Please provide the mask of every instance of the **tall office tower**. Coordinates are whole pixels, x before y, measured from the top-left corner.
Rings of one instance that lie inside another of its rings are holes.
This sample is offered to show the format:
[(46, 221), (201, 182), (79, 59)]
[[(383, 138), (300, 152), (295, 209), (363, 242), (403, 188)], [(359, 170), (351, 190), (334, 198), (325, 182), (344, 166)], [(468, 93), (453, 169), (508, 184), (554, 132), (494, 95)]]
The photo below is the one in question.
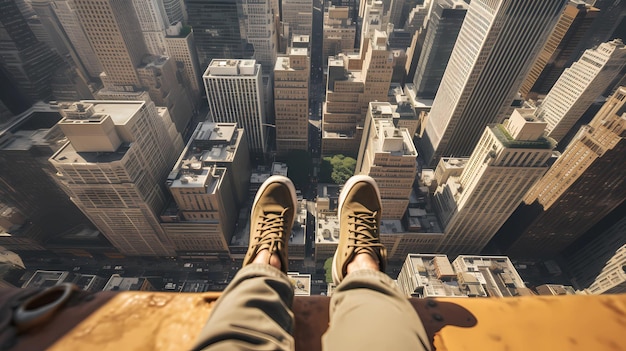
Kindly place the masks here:
[(329, 57), (326, 100), (323, 105), (322, 134), (322, 154), (326, 156), (341, 153), (348, 156), (357, 157), (369, 101), (386, 101), (393, 71), (393, 60), (391, 51), (387, 47), (387, 36), (385, 32), (375, 30), (373, 36), (368, 38), (364, 41), (365, 53), (351, 56), (340, 55), (336, 58)]
[(288, 56), (278, 58), (274, 70), (274, 99), (276, 134), (276, 149), (278, 153), (284, 154), (291, 150), (308, 150), (308, 129), (309, 93), (310, 59), (306, 48), (292, 48), (288, 49)]
[(364, 15), (362, 18), (361, 31), (359, 41), (359, 51), (362, 57), (364, 56), (368, 49), (370, 38), (374, 35), (376, 31), (388, 31), (388, 16), (385, 15), (383, 2), (379, 0), (368, 0), (364, 10)]
[[(4, 75), (6, 79), (3, 83), (3, 89), (18, 90), (18, 94), (23, 96), (30, 104), (39, 100), (48, 100), (52, 98), (51, 82), (55, 71), (63, 66), (62, 59), (45, 44), (37, 39), (14, 1), (0, 1), (0, 70), (4, 71)], [(2, 98), (8, 105), (7, 98)]]
[(547, 94), (552, 87), (561, 75), (564, 69), (570, 65), (577, 57), (573, 57), (577, 48), (587, 33), (593, 21), (598, 15), (600, 11), (581, 0), (570, 0), (561, 14), (557, 23), (524, 81), (520, 89), (520, 93), (524, 99), (535, 98), (540, 94)]
[(81, 63), (76, 66), (82, 66), (87, 72), (92, 79), (97, 78), (103, 70), (102, 66), (93, 48), (90, 43), (80, 22), (77, 14), (76, 7), (73, 0), (54, 0), (49, 2), (50, 6), (54, 12), (56, 18), (68, 40), (71, 44), (71, 46), (77, 57), (76, 61)]
[(178, 81), (177, 72), (177, 65), (173, 58), (161, 56), (147, 56), (142, 62), (142, 64), (137, 68), (137, 72), (142, 88), (148, 92), (152, 101), (158, 106), (167, 108), (175, 124), (178, 131), (184, 131), (193, 113), (193, 103), (189, 94)]
[(184, 0), (162, 0), (164, 8), (168, 21), (168, 25), (172, 25), (177, 22), (186, 23), (187, 19), (187, 12), (185, 7)]
[(562, 251), (620, 204), (626, 196), (626, 187), (624, 183), (626, 168), (617, 166), (626, 163), (626, 143), (624, 137), (626, 126), (626, 87), (620, 87), (605, 103), (588, 126), (583, 126), (558, 159), (546, 174), (524, 197), (524, 203), (507, 222), (502, 228), (497, 239), (502, 249), (514, 256), (526, 256), (549, 257)]
[(593, 294), (615, 294), (626, 293), (626, 272), (623, 267), (626, 267), (626, 245), (624, 245), (616, 251), (614, 256), (608, 261), (596, 279), (593, 284), (591, 284), (587, 290)]
[(132, 0), (132, 4), (138, 18), (142, 34), (149, 53), (153, 55), (168, 55), (165, 39), (165, 31), (169, 24), (162, 1), (156, 0)]
[(182, 139), (173, 127), (167, 109), (161, 108), (157, 109), (152, 102), (134, 101), (79, 101), (60, 110), (64, 117), (58, 124), (68, 140), (49, 160), (57, 171), (57, 178), (74, 203), (122, 254), (134, 256), (171, 256), (175, 254), (173, 247), (159, 223), (159, 215), (165, 204), (166, 197), (164, 187), (165, 181), (183, 147)]
[[(270, 0), (264, 0), (260, 1), (254, 0), (243, 0), (241, 4), (244, 18), (245, 38), (248, 44), (252, 45), (254, 52), (254, 58), (258, 63), (262, 65), (264, 72), (268, 73), (272, 71), (276, 60), (278, 47), (276, 30), (275, 17)], [(224, 56), (230, 58), (239, 58), (241, 57)]]
[(382, 219), (399, 220), (403, 218), (407, 209), (417, 169), (417, 153), (410, 134), (406, 128), (399, 128), (394, 125), (394, 114), (397, 118), (398, 114), (394, 112), (390, 103), (386, 102), (370, 102), (354, 174), (366, 174), (375, 179), (379, 188), (383, 206)]
[(467, 11), (467, 4), (461, 0), (434, 0), (432, 11), (427, 26), (427, 30), (424, 42), (419, 59), (419, 64), (413, 80), (414, 86), (417, 94), (420, 98), (429, 99), (433, 99), (438, 89), (457, 39), (459, 32)]
[(247, 58), (252, 55), (247, 52), (245, 41), (240, 29), (244, 27), (240, 22), (241, 16), (237, 0), (187, 0), (186, 2), (188, 17), (188, 24), (194, 29), (196, 42), (196, 47), (200, 64), (202, 70), (206, 70), (211, 60), (222, 58)]
[(203, 74), (203, 79), (210, 111), (215, 122), (226, 123), (236, 123), (244, 129), (250, 153), (256, 156), (261, 156), (267, 151), (267, 143), (266, 116), (264, 104), (264, 93), (261, 75), (261, 65), (252, 60), (214, 59)]
[(537, 116), (548, 123), (547, 130), (549, 136), (559, 143), (592, 104), (610, 85), (613, 80), (620, 72), (626, 63), (626, 48), (620, 39), (616, 39), (610, 42), (604, 43), (595, 48), (587, 50), (580, 59), (564, 71), (559, 79), (539, 106), (536, 112)]
[(228, 244), (233, 234), (239, 212), (239, 207), (246, 198), (251, 167), (243, 129), (237, 127), (237, 123), (211, 123), (205, 122), (198, 125), (167, 181), (168, 187), (173, 196), (174, 202), (161, 214), (162, 226), (173, 243), (179, 256), (213, 255), (228, 254)]
[(65, 42), (63, 33), (59, 26), (57, 20), (53, 17), (55, 16), (52, 7), (52, 0), (33, 0), (31, 3), (31, 7), (36, 14), (36, 18), (46, 33), (44, 42), (51, 48), (56, 51), (56, 53), (65, 58), (69, 53), (68, 43)]
[(148, 52), (136, 15), (131, 2), (119, 0), (74, 0), (79, 18), (89, 40), (101, 63), (106, 76), (105, 86), (113, 90), (128, 91), (138, 90), (141, 86), (136, 70), (142, 59)]
[(542, 1), (484, 0), (477, 0), (470, 3), (466, 16), (428, 118), (425, 134), (421, 141), (421, 149), (426, 163), (435, 164), (440, 156), (468, 156), (478, 141), (486, 125), (501, 121), (510, 115), (513, 103), (521, 84), (565, 4), (559, 0)]
[(282, 17), (281, 19), (283, 23), (289, 23), (290, 29), (292, 35), (312, 35), (312, 13), (313, 9), (312, 0), (282, 0)]
[(350, 18), (349, 7), (340, 7), (332, 6), (324, 13), (323, 36), (323, 41), (322, 58), (325, 65), (329, 56), (333, 56), (342, 53), (353, 52), (356, 35), (356, 23)]
[(168, 53), (173, 60), (182, 63), (185, 80), (188, 84), (193, 95), (192, 100), (195, 105), (202, 92), (201, 85), (201, 78), (202, 74), (195, 49), (195, 45), (194, 34), (190, 26), (183, 26), (181, 22), (176, 22), (176, 24), (169, 27), (166, 32), (167, 35), (165, 39)]
[(11, 250), (38, 250), (45, 249), (51, 241), (75, 228), (90, 226), (89, 220), (83, 215), (54, 180), (56, 171), (47, 160), (62, 146), (64, 135), (54, 126), (63, 117), (48, 105), (37, 103), (30, 109), (15, 118), (16, 123), (4, 130), (0, 131), (0, 164), (0, 197), (3, 202), (17, 209), (27, 220), (24, 226), (10, 235), (0, 237), (0, 244)]
[(429, 21), (429, 17), (431, 10), (434, 6), (436, 0), (428, 0), (430, 1), (425, 1), (421, 4), (417, 4), (415, 7), (410, 10), (406, 23), (404, 24), (404, 28), (412, 34), (419, 32), (427, 28), (427, 25)]
[(516, 109), (504, 125), (496, 124), (487, 127), (459, 177), (450, 177), (445, 184), (440, 184), (435, 193), (435, 203), (439, 211), (445, 235), (437, 251), (449, 254), (476, 253), (480, 252), (517, 207), (526, 193), (541, 177), (547, 169), (546, 162), (550, 157), (556, 142), (544, 136), (546, 123), (533, 119), (533, 110)]
[(591, 4), (600, 11), (597, 17), (593, 22), (578, 46), (570, 63), (575, 59), (581, 56), (586, 49), (596, 46), (604, 42), (617, 38), (626, 39), (626, 2), (622, 1), (602, 0), (586, 0), (587, 3)]
[(147, 91), (152, 101), (160, 106), (167, 107), (179, 131), (184, 130), (192, 114), (192, 106), (188, 95), (176, 77), (176, 64), (170, 59), (166, 57), (149, 55), (132, 2), (123, 0), (74, 0), (78, 11), (79, 17), (87, 35), (103, 67), (104, 71), (100, 76), (104, 86), (97, 94), (98, 98), (105, 100), (113, 98), (123, 100), (136, 100), (141, 90)]
[[(388, 8), (389, 23), (393, 24), (395, 28), (400, 29), (407, 29), (406, 25), (408, 24), (411, 13), (415, 8), (422, 7), (428, 8), (432, 5), (432, 0), (392, 0), (389, 9)], [(384, 8), (387, 10), (387, 7)]]
[[(603, 230), (591, 230), (563, 253), (565, 268), (576, 288), (583, 289), (595, 294), (610, 293), (626, 293), (626, 273), (622, 268), (626, 263), (626, 218), (624, 214), (625, 202), (613, 211), (615, 215), (622, 216), (614, 224)], [(591, 235), (591, 238), (585, 238)]]

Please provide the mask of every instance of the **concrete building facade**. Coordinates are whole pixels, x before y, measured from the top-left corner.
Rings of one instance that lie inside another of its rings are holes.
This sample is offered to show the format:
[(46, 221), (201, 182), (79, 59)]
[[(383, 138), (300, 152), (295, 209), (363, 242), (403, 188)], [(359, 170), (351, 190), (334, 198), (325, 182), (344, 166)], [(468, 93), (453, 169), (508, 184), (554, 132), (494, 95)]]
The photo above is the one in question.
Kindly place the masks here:
[(425, 134), (420, 145), (427, 164), (435, 165), (440, 156), (468, 157), (479, 140), (484, 129), (488, 124), (501, 122), (510, 115), (513, 109), (512, 104), (517, 95), (519, 88), (555, 23), (564, 5), (563, 1), (556, 0), (533, 2), (506, 0), (477, 0), (471, 2), (428, 118)]
[(532, 66), (520, 89), (521, 96), (526, 99), (531, 98), (535, 98), (541, 94), (547, 94), (548, 92), (556, 82), (565, 68), (574, 60), (573, 55), (593, 22), (599, 13), (599, 9), (593, 7), (582, 0), (571, 0), (564, 9), (559, 18), (557, 23), (541, 51)]
[(548, 136), (560, 142), (595, 100), (609, 87), (611, 83), (620, 73), (626, 62), (626, 48), (620, 38), (606, 43), (603, 43), (597, 47), (586, 51), (581, 58), (570, 67), (566, 69), (537, 109), (536, 113), (538, 117), (548, 123), (547, 128)]
[(427, 25), (427, 30), (419, 58), (418, 64), (413, 81), (417, 96), (426, 99), (434, 99), (442, 79), (464, 19), (466, 14), (468, 5), (463, 1), (459, 0), (441, 0), (433, 2), (433, 7)]
[(283, 23), (288, 23), (292, 35), (311, 35), (312, 25), (312, 17), (313, 7), (312, 0), (282, 0), (282, 12), (281, 19)]
[[(278, 36), (276, 32), (277, 27), (275, 21), (278, 14), (275, 13), (270, 0), (241, 0), (242, 17), (245, 28), (243, 37), (254, 51), (253, 57), (262, 67), (264, 72), (268, 73), (272, 71), (277, 58), (278, 46)], [(235, 56), (224, 56), (227, 58), (242, 58)]]
[(499, 245), (508, 255), (521, 256), (549, 257), (561, 252), (614, 209), (621, 204), (626, 196), (626, 187), (624, 183), (626, 167), (615, 167), (626, 162), (626, 144), (623, 136), (626, 129), (626, 87), (620, 87), (605, 103), (589, 125), (582, 127), (571, 142), (545, 175), (528, 192), (523, 199), (524, 203), (508, 221), (501, 231), (506, 233)]
[(166, 199), (164, 186), (167, 175), (183, 147), (181, 136), (175, 129), (166, 109), (157, 109), (154, 104), (141, 101), (83, 101), (61, 108), (64, 118), (58, 124), (69, 141), (49, 158), (57, 173), (57, 179), (74, 203), (121, 253), (133, 256), (171, 256), (175, 254), (174, 247), (159, 224), (158, 216), (165, 204)]
[(346, 53), (354, 51), (355, 40), (356, 36), (356, 25), (351, 19), (349, 11), (349, 7), (344, 7), (330, 6), (324, 14), (322, 56), (325, 65), (329, 56), (334, 56), (340, 53)]
[(513, 212), (526, 193), (541, 177), (547, 170), (546, 163), (551, 156), (556, 142), (544, 136), (545, 123), (532, 118), (532, 111), (516, 109), (506, 123), (488, 126), (458, 178), (450, 176), (444, 184), (440, 184), (435, 193), (435, 201), (443, 223), (445, 235), (437, 251), (452, 255), (456, 254), (479, 253)]
[(276, 149), (278, 153), (284, 154), (291, 150), (301, 150), (308, 151), (309, 103), (310, 60), (307, 48), (290, 48), (287, 56), (278, 58), (274, 70), (274, 98), (276, 133)]
[(165, 31), (169, 24), (162, 1), (156, 0), (132, 0), (132, 4), (134, 8), (138, 18), (141, 30), (148, 52), (153, 55), (168, 55), (167, 47), (165, 41)]
[(393, 71), (393, 56), (387, 45), (387, 36), (386, 32), (373, 29), (371, 37), (365, 37), (360, 55), (340, 55), (336, 58), (329, 58), (326, 100), (323, 105), (322, 134), (322, 155), (342, 154), (353, 157), (357, 157), (369, 102), (374, 101), (386, 101)]
[(250, 152), (257, 155), (265, 153), (267, 149), (266, 111), (264, 105), (264, 92), (261, 75), (261, 65), (252, 60), (214, 59), (204, 73), (203, 78), (210, 110), (214, 121), (222, 123), (235, 123), (244, 128)]
[(406, 128), (399, 128), (394, 125), (392, 105), (385, 102), (370, 102), (357, 162), (355, 174), (367, 174), (376, 180), (380, 191), (383, 207), (382, 218), (398, 220), (403, 218), (407, 209), (417, 169), (417, 153), (410, 134)]
[(174, 201), (161, 215), (161, 224), (181, 256), (205, 256), (228, 254), (228, 245), (232, 236), (240, 207), (247, 198), (248, 182), (250, 171), (250, 164), (244, 131), (234, 123), (213, 123), (203, 122), (198, 124), (188, 144), (168, 177), (167, 184)]

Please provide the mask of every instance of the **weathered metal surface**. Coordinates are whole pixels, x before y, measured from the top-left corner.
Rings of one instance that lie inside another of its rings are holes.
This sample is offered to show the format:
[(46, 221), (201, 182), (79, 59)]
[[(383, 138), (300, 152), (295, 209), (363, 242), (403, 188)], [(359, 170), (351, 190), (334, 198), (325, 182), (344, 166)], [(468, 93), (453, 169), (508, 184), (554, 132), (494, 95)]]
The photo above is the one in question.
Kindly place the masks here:
[[(453, 351), (472, 350), (626, 350), (626, 295), (604, 295), (600, 296), (575, 296), (457, 299), (410, 299), (413, 305), (423, 321), (428, 334), (437, 350)], [(49, 350), (180, 350), (189, 349), (205, 324), (218, 293), (179, 294), (152, 292), (120, 292), (111, 299), (101, 300), (100, 308), (83, 320), (53, 345)], [(329, 297), (295, 297), (294, 310), (296, 317), (296, 347), (300, 351), (321, 349), (321, 337), (328, 327), (328, 311)], [(68, 321), (56, 317), (50, 320), (50, 325), (24, 336), (34, 340), (43, 331), (63, 330), (60, 326)], [(58, 315), (71, 319), (73, 306), (69, 306)], [(28, 343), (18, 342), (15, 349), (25, 350)]]

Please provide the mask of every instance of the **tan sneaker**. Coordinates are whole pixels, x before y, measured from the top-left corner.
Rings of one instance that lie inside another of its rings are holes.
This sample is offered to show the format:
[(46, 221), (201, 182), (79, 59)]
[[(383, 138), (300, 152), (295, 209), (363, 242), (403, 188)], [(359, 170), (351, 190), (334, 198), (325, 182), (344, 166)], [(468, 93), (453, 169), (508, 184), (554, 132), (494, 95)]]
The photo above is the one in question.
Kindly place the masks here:
[(261, 250), (268, 249), (270, 254), (276, 254), (281, 262), (281, 270), (286, 273), (288, 266), (288, 255), (287, 244), (295, 218), (296, 204), (296, 194), (294, 186), (289, 178), (282, 176), (270, 176), (261, 186), (257, 192), (252, 207), (251, 214), (249, 247), (243, 262), (243, 266), (250, 265)]
[(338, 212), (340, 227), (340, 237), (337, 249), (333, 258), (332, 273), (334, 283), (339, 284), (347, 274), (347, 267), (357, 253), (366, 252), (378, 259), (380, 271), (385, 271), (387, 255), (386, 249), (379, 239), (379, 230), (382, 208), (379, 190), (374, 179), (365, 175), (358, 175), (350, 178), (344, 186), (340, 194)]

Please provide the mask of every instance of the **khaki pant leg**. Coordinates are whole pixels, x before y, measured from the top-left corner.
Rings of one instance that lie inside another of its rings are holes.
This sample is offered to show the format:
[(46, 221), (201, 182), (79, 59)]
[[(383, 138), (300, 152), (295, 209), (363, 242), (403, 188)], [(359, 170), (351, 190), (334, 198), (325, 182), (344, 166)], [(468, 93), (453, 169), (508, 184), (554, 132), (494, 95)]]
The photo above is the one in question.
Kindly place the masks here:
[(268, 265), (256, 264), (251, 264), (240, 270), (218, 300), (206, 324), (199, 337), (194, 350), (293, 350), (295, 345), (292, 335), (294, 324), (294, 316), (291, 310), (294, 295), (292, 286), (286, 275), (279, 270)]
[(430, 344), (421, 321), (406, 296), (402, 294), (393, 281), (386, 274), (372, 270), (360, 270), (350, 273), (346, 277), (333, 293), (330, 304), (330, 323), (329, 328), (323, 337), (322, 343), (324, 351), (335, 350), (419, 350), (430, 350)]

